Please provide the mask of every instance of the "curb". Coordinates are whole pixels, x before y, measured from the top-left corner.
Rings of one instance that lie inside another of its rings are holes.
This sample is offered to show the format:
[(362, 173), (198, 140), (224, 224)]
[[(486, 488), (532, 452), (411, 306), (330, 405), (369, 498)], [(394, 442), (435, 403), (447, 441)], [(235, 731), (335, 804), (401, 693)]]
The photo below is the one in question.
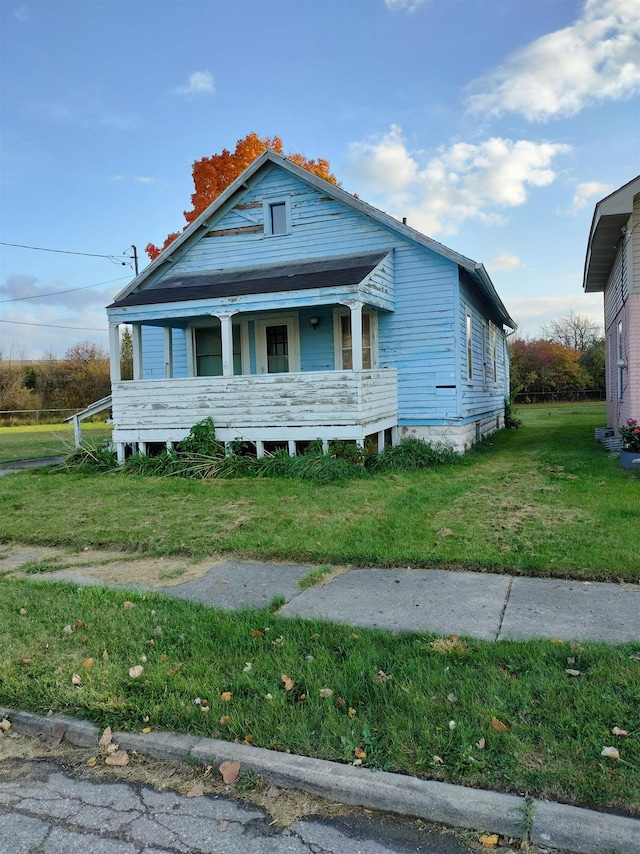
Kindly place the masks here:
[[(184, 760), (188, 757), (217, 766), (224, 761), (235, 761), (274, 784), (284, 788), (295, 788), (347, 804), (421, 819), (454, 827), (499, 834), (569, 851), (575, 854), (637, 854), (640, 850), (640, 820), (554, 803), (405, 776), (383, 771), (376, 771), (219, 740), (166, 732), (136, 733), (116, 731), (112, 737), (120, 747), (165, 760)], [(64, 726), (64, 740), (78, 747), (95, 747), (102, 731), (92, 723), (62, 715), (47, 718), (31, 713), (0, 707), (0, 717), (8, 718), (16, 732), (47, 736)]]

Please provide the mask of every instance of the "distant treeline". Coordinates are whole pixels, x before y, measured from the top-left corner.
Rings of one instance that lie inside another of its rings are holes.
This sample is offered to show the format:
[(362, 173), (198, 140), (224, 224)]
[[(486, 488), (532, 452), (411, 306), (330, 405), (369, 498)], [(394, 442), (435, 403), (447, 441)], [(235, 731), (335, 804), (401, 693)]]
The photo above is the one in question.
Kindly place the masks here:
[(63, 359), (50, 358), (35, 362), (6, 360), (0, 356), (0, 419), (3, 424), (24, 423), (47, 420), (55, 422), (60, 420), (60, 413), (42, 413), (39, 417), (24, 410), (68, 410), (79, 411), (89, 404), (110, 394), (109, 354), (92, 343), (79, 343), (67, 350)]

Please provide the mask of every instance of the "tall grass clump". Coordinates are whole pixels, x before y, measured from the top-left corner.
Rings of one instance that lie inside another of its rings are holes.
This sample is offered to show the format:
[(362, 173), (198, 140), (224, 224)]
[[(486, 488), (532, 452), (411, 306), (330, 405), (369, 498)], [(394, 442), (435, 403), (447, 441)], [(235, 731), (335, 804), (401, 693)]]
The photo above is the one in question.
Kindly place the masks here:
[(108, 441), (101, 440), (96, 442), (85, 442), (79, 447), (74, 449), (54, 470), (59, 471), (70, 471), (91, 473), (96, 472), (107, 472), (115, 470), (118, 466), (116, 455), (112, 450)]
[(373, 455), (366, 462), (368, 470), (374, 473), (392, 471), (412, 471), (434, 467), (439, 465), (455, 463), (461, 459), (460, 455), (452, 449), (446, 446), (432, 446), (423, 440), (410, 437), (401, 441), (399, 445), (386, 448), (382, 453)]
[(68, 457), (61, 466), (66, 470), (103, 472), (118, 469), (120, 473), (160, 477), (175, 476), (198, 479), (223, 478), (291, 478), (319, 483), (333, 483), (350, 479), (363, 478), (371, 474), (392, 471), (413, 471), (455, 462), (460, 456), (448, 447), (433, 447), (420, 439), (410, 438), (403, 440), (399, 446), (386, 448), (382, 453), (368, 453), (354, 443), (338, 442), (329, 443), (329, 453), (323, 453), (321, 441), (311, 443), (303, 455), (291, 456), (286, 449), (277, 449), (259, 458), (248, 456), (242, 442), (231, 442), (227, 448), (215, 438), (215, 429), (212, 419), (208, 418), (192, 427), (189, 435), (172, 449), (153, 456), (134, 454), (119, 467), (114, 453), (105, 446), (84, 445)]

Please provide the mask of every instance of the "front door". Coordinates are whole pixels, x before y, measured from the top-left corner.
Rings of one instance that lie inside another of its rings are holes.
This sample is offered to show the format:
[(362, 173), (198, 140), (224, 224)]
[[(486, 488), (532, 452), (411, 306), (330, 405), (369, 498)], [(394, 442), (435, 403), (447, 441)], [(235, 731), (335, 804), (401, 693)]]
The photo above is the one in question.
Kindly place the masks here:
[(261, 374), (270, 374), (295, 372), (300, 370), (299, 326), (297, 315), (273, 315), (255, 320), (256, 352), (257, 372)]

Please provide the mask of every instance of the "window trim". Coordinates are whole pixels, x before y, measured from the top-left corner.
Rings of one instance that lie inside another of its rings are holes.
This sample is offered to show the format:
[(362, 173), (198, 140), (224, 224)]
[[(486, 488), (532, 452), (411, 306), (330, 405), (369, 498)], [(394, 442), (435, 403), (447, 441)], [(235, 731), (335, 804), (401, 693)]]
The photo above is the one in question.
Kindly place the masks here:
[(487, 337), (488, 335), (488, 327), (486, 319), (482, 319), (482, 353), (483, 375), (483, 388), (486, 392), (488, 389), (488, 372), (489, 366), (488, 343)]
[[(341, 318), (345, 316), (351, 317), (351, 312), (349, 308), (345, 306), (340, 306), (334, 309), (333, 316), (334, 360), (335, 370), (351, 370), (343, 368), (342, 353), (342, 335)], [(374, 308), (368, 307), (363, 307), (362, 314), (369, 317), (370, 346), (371, 354), (371, 368), (363, 368), (363, 370), (374, 370), (378, 368), (379, 361), (378, 346), (378, 313)]]
[(490, 321), (489, 324), (489, 344), (492, 369), (491, 370), (492, 382), (497, 385), (498, 377), (497, 336), (498, 329), (494, 323)]
[[(264, 235), (268, 237), (278, 237), (287, 235), (291, 233), (291, 203), (289, 195), (282, 197), (275, 197), (263, 200), (263, 213)], [(285, 231), (281, 232), (273, 232), (272, 207), (283, 204), (285, 207)]]
[(465, 309), (465, 337), (466, 345), (465, 349), (466, 355), (467, 381), (473, 382), (473, 317), (471, 309), (467, 306)]
[(619, 401), (623, 401), (624, 389), (624, 378), (623, 374), (624, 368), (624, 328), (622, 318), (616, 323), (616, 356), (617, 378), (617, 397)]

